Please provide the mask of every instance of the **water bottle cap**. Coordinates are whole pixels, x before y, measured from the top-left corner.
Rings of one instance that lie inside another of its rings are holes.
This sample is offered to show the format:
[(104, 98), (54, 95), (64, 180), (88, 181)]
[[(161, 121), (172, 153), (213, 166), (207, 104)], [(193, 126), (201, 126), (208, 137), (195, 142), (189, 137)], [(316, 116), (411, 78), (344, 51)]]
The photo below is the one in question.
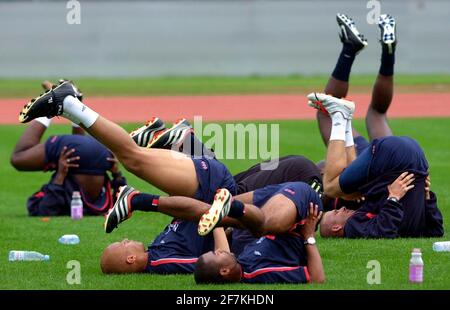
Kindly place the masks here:
[(44, 260), (47, 260), (45, 261), (50, 260), (50, 256), (48, 255), (44, 255)]
[(412, 253), (417, 254), (421, 254), (421, 249), (419, 248), (414, 248), (412, 251)]
[(72, 198), (80, 198), (81, 196), (79, 191), (73, 191)]

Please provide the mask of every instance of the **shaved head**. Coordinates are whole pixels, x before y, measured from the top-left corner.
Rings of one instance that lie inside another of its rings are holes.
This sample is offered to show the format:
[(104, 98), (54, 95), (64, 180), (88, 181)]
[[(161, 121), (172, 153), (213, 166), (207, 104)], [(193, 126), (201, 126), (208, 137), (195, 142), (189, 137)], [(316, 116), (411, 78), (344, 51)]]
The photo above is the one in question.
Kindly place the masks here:
[(139, 242), (125, 239), (123, 241), (110, 244), (103, 252), (100, 263), (102, 272), (106, 274), (117, 273), (132, 273), (144, 271), (148, 260), (148, 255), (143, 244)]
[(323, 215), (320, 224), (320, 235), (323, 237), (344, 237), (344, 227), (348, 219), (353, 215), (355, 211), (347, 209), (345, 207), (339, 208), (341, 209), (325, 212)]

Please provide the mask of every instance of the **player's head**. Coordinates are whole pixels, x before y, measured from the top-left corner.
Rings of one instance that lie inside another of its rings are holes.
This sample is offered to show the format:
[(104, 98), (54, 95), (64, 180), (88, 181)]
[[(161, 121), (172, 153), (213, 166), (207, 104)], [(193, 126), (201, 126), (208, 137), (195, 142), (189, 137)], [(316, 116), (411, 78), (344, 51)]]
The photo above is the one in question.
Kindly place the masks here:
[(127, 273), (142, 272), (147, 264), (148, 256), (143, 243), (131, 240), (125, 239), (120, 242), (116, 242), (109, 245), (104, 251), (101, 258), (101, 269), (103, 273)]
[(320, 223), (320, 233), (322, 237), (342, 237), (344, 234), (344, 227), (348, 219), (352, 216), (355, 211), (347, 209), (344, 207), (336, 210), (330, 211), (324, 213)]
[(234, 254), (223, 250), (217, 250), (208, 252), (199, 257), (195, 267), (194, 277), (197, 284), (206, 283), (217, 283), (238, 282), (241, 277), (241, 268)]

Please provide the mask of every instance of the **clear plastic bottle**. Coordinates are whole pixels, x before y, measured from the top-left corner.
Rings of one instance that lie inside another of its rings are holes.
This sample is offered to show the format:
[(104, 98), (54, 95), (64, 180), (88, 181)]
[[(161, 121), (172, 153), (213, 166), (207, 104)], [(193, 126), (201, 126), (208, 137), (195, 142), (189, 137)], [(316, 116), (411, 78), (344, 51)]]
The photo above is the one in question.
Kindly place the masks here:
[(74, 220), (79, 220), (83, 218), (83, 203), (81, 199), (81, 196), (79, 191), (74, 191), (72, 195), (71, 206), (71, 218)]
[(422, 283), (423, 281), (423, 270), (424, 262), (423, 264), (421, 249), (417, 248), (416, 248), (412, 250), (409, 268), (409, 281), (412, 283)]
[(437, 252), (450, 252), (450, 241), (444, 241), (442, 242), (435, 242), (433, 245), (433, 250)]
[(45, 255), (35, 251), (23, 251), (13, 250), (9, 252), (9, 261), (47, 261), (50, 259), (49, 255)]
[(58, 239), (60, 243), (64, 244), (75, 245), (73, 244), (78, 244), (80, 241), (79, 237), (77, 235), (73, 234), (67, 234), (62, 236)]

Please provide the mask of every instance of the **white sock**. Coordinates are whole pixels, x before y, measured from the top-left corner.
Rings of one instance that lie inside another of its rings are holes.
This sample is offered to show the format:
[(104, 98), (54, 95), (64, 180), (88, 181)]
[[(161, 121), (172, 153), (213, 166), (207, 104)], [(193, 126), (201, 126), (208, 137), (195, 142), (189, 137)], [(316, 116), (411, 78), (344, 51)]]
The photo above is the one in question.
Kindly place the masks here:
[(46, 117), (39, 117), (34, 120), (40, 123), (46, 127), (48, 128), (51, 125), (52, 119), (50, 119)]
[(337, 112), (331, 115), (332, 125), (331, 133), (329, 141), (335, 140), (339, 140), (344, 141), (346, 140), (346, 133), (345, 135), (347, 121), (340, 112)]
[(354, 145), (354, 142), (352, 128), (351, 119), (347, 120), (345, 135), (345, 147), (350, 147)]
[(67, 118), (76, 124), (83, 124), (87, 128), (91, 127), (94, 122), (96, 121), (99, 116), (100, 115), (85, 105), (80, 101), (76, 98), (72, 96), (67, 96), (63, 102), (63, 116)]

